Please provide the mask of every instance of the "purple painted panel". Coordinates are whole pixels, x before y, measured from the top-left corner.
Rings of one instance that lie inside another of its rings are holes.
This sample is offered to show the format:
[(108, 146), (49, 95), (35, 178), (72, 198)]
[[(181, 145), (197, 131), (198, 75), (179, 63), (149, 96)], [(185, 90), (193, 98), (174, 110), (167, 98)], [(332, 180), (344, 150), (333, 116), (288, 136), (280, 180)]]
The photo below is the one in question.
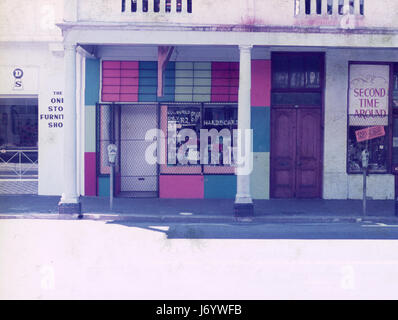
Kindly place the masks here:
[(261, 106), (263, 107), (270, 106), (271, 81), (271, 60), (253, 60), (251, 70), (252, 68), (251, 95), (251, 106)]
[(84, 156), (84, 171), (85, 175), (84, 184), (84, 192), (85, 196), (96, 196), (96, 153), (94, 152), (86, 152)]
[(159, 178), (159, 198), (170, 198), (174, 199), (178, 198), (183, 199), (204, 199), (204, 179), (202, 175), (161, 175)]

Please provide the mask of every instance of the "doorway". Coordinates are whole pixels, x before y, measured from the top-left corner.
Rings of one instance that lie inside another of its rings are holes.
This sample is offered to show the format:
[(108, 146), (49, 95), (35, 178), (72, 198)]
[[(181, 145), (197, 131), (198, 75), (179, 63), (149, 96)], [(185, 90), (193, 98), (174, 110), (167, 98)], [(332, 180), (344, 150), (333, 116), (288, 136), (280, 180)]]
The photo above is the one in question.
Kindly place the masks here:
[(270, 198), (321, 198), (322, 194), (323, 142), (323, 103), (324, 55), (320, 53), (272, 53), (272, 76), (271, 113)]
[(158, 128), (158, 105), (121, 105), (120, 110), (120, 191), (119, 196), (124, 197), (158, 197), (158, 165), (148, 163), (145, 158), (145, 152), (148, 146), (152, 143), (145, 140), (145, 135), (148, 130)]

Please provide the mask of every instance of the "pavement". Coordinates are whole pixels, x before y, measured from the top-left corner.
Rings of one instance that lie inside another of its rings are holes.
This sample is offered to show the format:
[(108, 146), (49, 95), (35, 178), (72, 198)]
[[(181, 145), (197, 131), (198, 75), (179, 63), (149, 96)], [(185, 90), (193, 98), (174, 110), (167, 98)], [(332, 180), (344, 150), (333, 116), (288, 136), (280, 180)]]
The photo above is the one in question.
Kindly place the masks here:
[(169, 199), (147, 198), (115, 198), (113, 202), (113, 210), (109, 206), (109, 197), (81, 197), (82, 215), (58, 215), (58, 208), (59, 196), (17, 195), (0, 195), (0, 219), (78, 219), (101, 220), (173, 223), (177, 222), (190, 223), (233, 223), (237, 222), (260, 223), (278, 223), (319, 222), (323, 223), (338, 222), (359, 222), (366, 221), (378, 223), (398, 223), (398, 218), (395, 214), (395, 204), (393, 200), (368, 200), (366, 215), (363, 215), (362, 200), (287, 199), (254, 200), (254, 216), (249, 218), (238, 218), (234, 216), (233, 211), (234, 200), (230, 199)]

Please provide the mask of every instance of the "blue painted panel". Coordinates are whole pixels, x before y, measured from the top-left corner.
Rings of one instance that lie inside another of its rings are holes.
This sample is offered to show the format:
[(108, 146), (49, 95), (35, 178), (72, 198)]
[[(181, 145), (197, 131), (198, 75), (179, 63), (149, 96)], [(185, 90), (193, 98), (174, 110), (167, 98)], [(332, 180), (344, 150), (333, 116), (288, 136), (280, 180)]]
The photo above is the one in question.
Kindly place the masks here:
[(109, 198), (110, 192), (110, 180), (109, 176), (102, 176), (98, 177), (98, 196), (108, 196)]
[(85, 81), (85, 105), (95, 105), (99, 101), (100, 81), (100, 59), (86, 59)]
[(234, 199), (236, 195), (237, 184), (237, 180), (235, 175), (206, 175), (204, 181), (204, 198), (211, 199)]
[(253, 152), (270, 152), (270, 107), (251, 107), (251, 124), (253, 131)]

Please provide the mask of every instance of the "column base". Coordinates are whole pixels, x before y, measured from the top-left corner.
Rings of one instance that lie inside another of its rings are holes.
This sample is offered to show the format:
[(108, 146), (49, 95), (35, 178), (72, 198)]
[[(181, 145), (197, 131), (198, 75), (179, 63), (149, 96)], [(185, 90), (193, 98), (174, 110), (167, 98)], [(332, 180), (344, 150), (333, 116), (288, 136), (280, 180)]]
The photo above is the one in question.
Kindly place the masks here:
[(79, 202), (77, 203), (59, 203), (58, 206), (59, 214), (76, 214), (80, 215), (81, 213), (81, 203)]
[(234, 206), (234, 213), (235, 217), (250, 217), (254, 216), (254, 207), (253, 203), (235, 203)]

